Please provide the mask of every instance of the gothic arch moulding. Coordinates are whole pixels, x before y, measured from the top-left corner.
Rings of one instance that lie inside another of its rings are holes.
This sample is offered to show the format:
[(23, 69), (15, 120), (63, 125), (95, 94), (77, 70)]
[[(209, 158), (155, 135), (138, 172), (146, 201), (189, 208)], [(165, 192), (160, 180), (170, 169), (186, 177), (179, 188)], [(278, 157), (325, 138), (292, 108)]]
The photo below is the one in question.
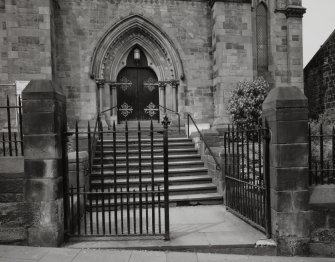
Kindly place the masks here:
[(104, 79), (108, 81), (115, 81), (118, 73), (125, 65), (125, 60), (132, 47), (136, 45), (140, 45), (148, 58), (149, 66), (153, 68), (157, 75), (159, 80), (183, 79), (184, 75), (182, 63), (178, 52), (174, 44), (170, 38), (155, 25), (144, 17), (137, 15), (131, 15), (111, 27), (99, 40), (92, 57), (90, 72), (95, 79)]

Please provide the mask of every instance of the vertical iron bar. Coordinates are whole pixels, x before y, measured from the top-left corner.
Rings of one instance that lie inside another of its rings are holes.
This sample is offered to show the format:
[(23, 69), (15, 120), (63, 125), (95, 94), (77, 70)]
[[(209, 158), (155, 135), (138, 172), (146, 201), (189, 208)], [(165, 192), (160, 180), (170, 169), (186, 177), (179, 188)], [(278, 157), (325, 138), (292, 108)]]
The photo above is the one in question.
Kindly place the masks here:
[(181, 123), (179, 122), (181, 122), (180, 118), (180, 114), (178, 114), (178, 130), (180, 135), (181, 131)]
[(17, 140), (17, 136), (15, 132), (14, 134), (14, 143), (15, 151), (15, 155), (18, 156)]
[(104, 139), (103, 126), (101, 120), (101, 118), (99, 123), (100, 125), (100, 168), (101, 190), (101, 206), (102, 210), (101, 214), (102, 218), (102, 234), (105, 235), (105, 196), (104, 191), (105, 193), (104, 176)]
[[(309, 185), (312, 185), (313, 181), (313, 177), (312, 160), (312, 135), (311, 126), (309, 123), (308, 128), (308, 158), (309, 176)], [(333, 142), (334, 140), (334, 135), (333, 137)], [(334, 146), (333, 149), (334, 151)], [(333, 130), (334, 132), (334, 129)]]
[(108, 187), (108, 206), (109, 222), (109, 233), (111, 236), (112, 231), (111, 218), (111, 189), (112, 188)]
[(76, 172), (77, 194), (77, 217), (78, 231), (79, 236), (81, 232), (80, 227), (80, 193), (79, 195), (80, 189), (80, 185), (79, 166), (79, 136), (78, 125), (78, 121), (76, 121), (75, 128), (75, 137), (76, 143), (75, 141), (76, 153)]
[(158, 185), (158, 224), (159, 234), (161, 234), (161, 192), (160, 185)]
[(71, 186), (70, 193), (71, 209), (71, 233), (74, 234), (74, 222), (75, 218), (74, 213), (74, 198), (73, 200), (74, 192), (72, 184)]
[(102, 232), (104, 236), (105, 234), (105, 192), (104, 187), (101, 193), (102, 209)]
[(148, 221), (149, 223), (148, 212), (148, 189), (146, 184), (145, 189), (145, 200), (146, 216), (146, 231), (147, 235), (149, 233), (148, 228), (149, 230)]
[(237, 184), (238, 188), (237, 193), (238, 191), (238, 202), (237, 209), (238, 207), (238, 212), (241, 213), (242, 204), (241, 203), (243, 197), (241, 189), (242, 184), (240, 180), (241, 180), (240, 171), (239, 166), (240, 168), (239, 162), (240, 158), (239, 153), (239, 132), (237, 128), (236, 131), (236, 170), (237, 168), (236, 172), (237, 172), (236, 176), (239, 181)]
[(89, 173), (89, 177), (91, 177), (92, 163), (92, 152), (91, 143), (92, 145), (91, 139), (91, 135), (90, 124), (88, 120), (87, 134), (88, 144), (88, 154), (89, 164), (88, 162), (89, 168), (88, 166)]
[[(21, 153), (22, 157), (24, 155), (23, 140), (23, 131), (22, 127), (23, 129), (22, 113), (22, 103), (21, 96), (19, 96), (19, 126), (20, 138), (21, 144), (20, 142), (21, 149)], [(65, 129), (64, 131), (66, 131)]]
[(142, 167), (142, 163), (141, 144), (141, 130), (140, 121), (138, 121), (138, 155), (139, 163), (138, 161), (139, 167), (139, 226), (140, 234), (144, 233), (143, 232), (143, 222), (142, 203)]
[(12, 146), (11, 141), (12, 143), (11, 134), (11, 121), (10, 117), (11, 119), (10, 107), (9, 96), (7, 96), (7, 117), (8, 131), (9, 151), (9, 155), (12, 156)]
[[(90, 233), (93, 234), (93, 214), (92, 199), (93, 195), (92, 194), (89, 194), (89, 203), (90, 207), (89, 211), (90, 215), (89, 214), (90, 218)], [(90, 189), (90, 193), (92, 192), (92, 189)]]
[(133, 190), (133, 228), (134, 226), (133, 231), (135, 235), (137, 233), (136, 226), (136, 199), (135, 190)]
[(124, 221), (123, 206), (123, 190), (121, 186), (120, 190), (121, 192), (120, 197), (120, 201), (121, 217), (121, 233), (124, 234)]
[[(235, 169), (235, 133), (234, 126), (232, 126), (232, 145), (232, 160), (231, 158), (232, 164), (232, 177), (236, 178)], [(234, 188), (233, 186), (234, 192), (234, 209), (236, 210), (238, 205), (237, 202), (238, 201), (237, 188), (238, 184), (237, 186), (236, 180), (234, 180)]]
[(264, 166), (264, 178), (265, 198), (265, 208), (266, 226), (265, 224), (266, 234), (267, 238), (271, 238), (271, 213), (270, 192), (270, 178), (269, 157), (269, 149), (270, 135), (269, 130), (264, 130), (265, 133), (263, 138), (263, 142)]
[(99, 199), (98, 195), (98, 191), (97, 187), (95, 191), (96, 203), (96, 232), (97, 230), (96, 234), (99, 235)]
[(257, 194), (255, 193), (256, 189), (255, 184), (256, 186), (256, 169), (255, 164), (256, 158), (256, 154), (255, 149), (256, 151), (255, 144), (255, 135), (256, 131), (253, 130), (251, 133), (252, 133), (252, 174), (253, 178), (252, 185), (252, 198), (253, 202), (252, 215), (253, 221), (256, 221), (256, 215), (257, 211), (256, 204), (256, 196)]
[(153, 123), (151, 119), (150, 128), (150, 143), (151, 151), (150, 149), (151, 157), (151, 192), (152, 190), (151, 197), (152, 201), (151, 205), (152, 211), (152, 231), (154, 235), (155, 233), (155, 200), (154, 189), (155, 191), (154, 184), (154, 144), (154, 140)]
[(115, 233), (117, 236), (118, 234), (118, 227), (117, 223), (118, 223), (117, 204), (117, 166), (116, 147), (116, 128), (115, 121), (113, 121), (113, 159), (114, 177), (114, 215)]
[[(241, 134), (241, 164), (242, 168), (241, 177), (242, 175), (241, 180), (244, 181), (245, 181), (244, 164), (244, 156), (245, 158), (244, 151), (244, 131), (242, 130), (240, 134)], [(241, 200), (242, 204), (242, 214), (245, 215), (245, 211), (246, 203), (245, 205), (246, 197), (246, 187), (245, 183), (242, 183), (242, 191), (243, 195)]]
[(127, 207), (126, 205), (127, 211), (127, 229), (129, 235), (130, 233), (130, 215), (129, 196), (130, 191), (129, 184), (129, 143), (128, 124), (126, 120), (125, 129), (125, 133), (126, 151), (126, 183), (127, 191), (126, 195)]
[[(227, 170), (227, 134), (225, 131), (224, 136), (224, 176), (222, 177), (226, 177), (228, 175)], [(228, 182), (226, 178), (226, 196), (225, 200), (226, 202), (226, 206), (229, 206), (229, 197)]]
[(323, 144), (323, 127), (321, 123), (320, 125), (320, 172), (321, 172), (320, 174), (321, 184), (324, 184), (324, 162), (323, 164), (324, 159)]
[(83, 192), (83, 197), (84, 201), (82, 202), (84, 202), (83, 207), (84, 205), (84, 232), (86, 236), (87, 234), (87, 226), (86, 211), (86, 204), (87, 204), (86, 200), (87, 202), (86, 197), (86, 188), (84, 183)]
[(165, 224), (165, 239), (168, 240), (170, 239), (170, 227), (169, 208), (169, 176), (168, 163), (169, 159), (168, 150), (169, 145), (168, 144), (168, 124), (164, 124), (164, 136), (163, 140), (164, 150), (164, 204)]

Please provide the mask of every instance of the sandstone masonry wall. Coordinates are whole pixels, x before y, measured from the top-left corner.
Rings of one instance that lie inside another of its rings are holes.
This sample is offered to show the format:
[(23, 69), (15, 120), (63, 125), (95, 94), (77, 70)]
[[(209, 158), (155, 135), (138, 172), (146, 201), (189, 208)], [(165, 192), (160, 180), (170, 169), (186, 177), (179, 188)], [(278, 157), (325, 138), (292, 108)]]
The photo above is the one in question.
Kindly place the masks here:
[(75, 118), (84, 120), (93, 118), (96, 111), (96, 85), (89, 77), (89, 70), (90, 60), (100, 35), (122, 19), (132, 14), (142, 15), (162, 29), (174, 43), (177, 47), (183, 63), (186, 78), (185, 80), (186, 86), (185, 90), (180, 90), (179, 97), (184, 100), (182, 111), (194, 113), (195, 118), (207, 120), (213, 118), (213, 106), (211, 64), (211, 28), (210, 9), (206, 0), (189, 1), (176, 1), (160, 0), (156, 1), (136, 0), (122, 1), (118, 0), (112, 1), (82, 0), (64, 0), (58, 1), (58, 5), (55, 9), (56, 15), (55, 25), (57, 30), (56, 34), (57, 44), (57, 78), (65, 90), (68, 101), (69, 122)]
[(16, 80), (51, 79), (52, 74), (51, 55), (51, 48), (50, 28), (51, 14), (50, 10), (53, 0), (44, 0), (32, 1), (22, 0), (10, 1), (0, 0), (0, 48), (1, 52), (0, 59), (0, 82), (5, 83), (12, 82)]
[(326, 110), (331, 109), (335, 109), (335, 30), (326, 42), (325, 42), (306, 67), (305, 66), (304, 73), (305, 93), (308, 99), (309, 111), (309, 117), (315, 118)]

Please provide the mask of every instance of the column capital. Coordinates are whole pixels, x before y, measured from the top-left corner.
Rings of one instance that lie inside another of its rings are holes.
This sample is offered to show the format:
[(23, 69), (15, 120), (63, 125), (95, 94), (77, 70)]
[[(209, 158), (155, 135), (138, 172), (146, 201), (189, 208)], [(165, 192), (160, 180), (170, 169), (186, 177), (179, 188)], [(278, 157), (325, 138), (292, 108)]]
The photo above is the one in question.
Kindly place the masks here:
[(105, 83), (106, 83), (105, 79), (95, 79), (97, 86), (97, 88), (103, 88)]
[(177, 87), (179, 84), (179, 80), (170, 80), (169, 83), (172, 88), (177, 88)]

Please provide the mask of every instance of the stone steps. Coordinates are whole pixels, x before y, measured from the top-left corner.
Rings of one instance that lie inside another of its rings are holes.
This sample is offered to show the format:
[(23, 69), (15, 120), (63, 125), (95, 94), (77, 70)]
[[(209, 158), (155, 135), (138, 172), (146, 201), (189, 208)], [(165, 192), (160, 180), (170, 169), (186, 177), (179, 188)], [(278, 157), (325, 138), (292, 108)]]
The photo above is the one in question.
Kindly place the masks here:
[[(222, 196), (217, 193), (217, 189), (208, 174), (208, 170), (204, 166), (192, 140), (175, 134), (175, 137), (169, 137), (168, 162), (169, 160), (169, 188), (171, 205), (219, 204), (222, 204), (223, 200)], [(130, 191), (139, 189), (139, 178), (140, 174), (139, 169), (138, 138), (135, 136), (129, 136), (128, 143), (128, 151), (125, 150), (126, 140), (117, 133), (116, 146), (116, 176), (119, 193), (122, 186), (123, 192), (127, 192), (127, 178), (129, 182)], [(100, 192), (104, 187), (104, 192), (114, 189), (114, 147), (113, 138), (110, 133), (103, 139), (103, 151), (101, 155), (101, 141), (98, 142), (93, 163), (93, 170), (90, 179), (91, 189)], [(147, 185), (149, 191), (151, 187), (152, 172), (151, 169), (151, 146), (150, 133), (142, 133), (141, 146), (141, 176), (143, 189)], [(163, 137), (154, 136), (153, 158), (154, 168), (154, 180), (155, 186), (160, 185), (162, 191), (164, 178)], [(101, 174), (101, 160), (103, 160), (103, 177)], [(98, 203), (99, 209), (103, 203)], [(128, 172), (127, 169), (127, 161), (128, 163)]]

